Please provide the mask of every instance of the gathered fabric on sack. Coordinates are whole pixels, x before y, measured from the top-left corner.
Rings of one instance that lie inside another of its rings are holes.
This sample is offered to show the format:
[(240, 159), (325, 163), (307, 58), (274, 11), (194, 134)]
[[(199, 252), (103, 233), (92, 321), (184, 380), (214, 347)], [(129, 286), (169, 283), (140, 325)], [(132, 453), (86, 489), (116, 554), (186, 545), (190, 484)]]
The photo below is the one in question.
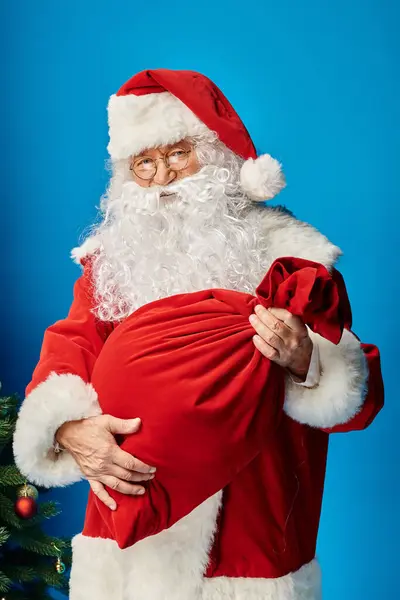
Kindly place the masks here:
[(327, 269), (320, 264), (297, 258), (280, 258), (273, 263), (254, 295), (222, 289), (214, 289), (178, 295), (153, 302), (136, 311), (115, 328), (107, 340), (96, 362), (91, 379), (103, 412), (125, 419), (139, 417), (143, 420), (140, 433), (120, 437), (121, 448), (148, 464), (158, 467), (155, 479), (147, 483), (145, 496), (131, 496), (108, 490), (118, 503), (117, 511), (111, 511), (90, 491), (83, 534), (90, 537), (112, 538), (122, 549), (170, 527), (214, 494), (229, 485), (232, 490), (236, 478), (267, 446), (281, 419), (285, 392), (284, 369), (262, 356), (253, 343), (254, 330), (248, 320), (257, 304), (286, 309), (303, 320), (312, 330), (335, 344), (339, 343), (345, 322), (345, 308), (341, 304), (339, 290)]

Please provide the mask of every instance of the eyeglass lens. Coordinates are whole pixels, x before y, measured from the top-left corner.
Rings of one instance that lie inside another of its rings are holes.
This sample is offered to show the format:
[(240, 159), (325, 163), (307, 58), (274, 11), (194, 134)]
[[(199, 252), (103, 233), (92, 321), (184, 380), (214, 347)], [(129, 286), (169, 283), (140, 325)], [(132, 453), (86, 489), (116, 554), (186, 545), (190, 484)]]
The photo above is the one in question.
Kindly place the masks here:
[[(132, 166), (133, 170), (138, 177), (144, 179), (151, 179), (156, 174), (157, 168), (157, 163), (160, 159), (155, 160), (150, 157), (143, 156), (134, 161)], [(189, 158), (189, 151), (179, 148), (174, 148), (165, 155), (164, 160), (167, 167), (173, 170), (178, 171), (183, 169), (187, 166)]]

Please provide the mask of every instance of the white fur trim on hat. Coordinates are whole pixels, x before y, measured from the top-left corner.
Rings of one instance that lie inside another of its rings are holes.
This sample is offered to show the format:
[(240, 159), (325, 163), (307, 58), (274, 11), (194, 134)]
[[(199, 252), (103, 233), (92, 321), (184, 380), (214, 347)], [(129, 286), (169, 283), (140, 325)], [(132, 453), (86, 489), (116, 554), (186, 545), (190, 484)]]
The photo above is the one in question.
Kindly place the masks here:
[(141, 152), (145, 149), (178, 142), (186, 137), (203, 134), (210, 131), (204, 123), (180, 100), (168, 92), (162, 92), (138, 96), (132, 94), (125, 96), (111, 95), (108, 108), (109, 135), (110, 139), (108, 149), (110, 156), (115, 160), (127, 158)]
[(284, 176), (281, 170), (281, 164), (275, 159), (268, 154), (264, 154), (255, 159), (249, 159), (245, 161), (241, 169), (240, 177), (242, 189), (252, 200), (261, 201), (270, 200), (280, 192), (285, 186), (285, 181)]

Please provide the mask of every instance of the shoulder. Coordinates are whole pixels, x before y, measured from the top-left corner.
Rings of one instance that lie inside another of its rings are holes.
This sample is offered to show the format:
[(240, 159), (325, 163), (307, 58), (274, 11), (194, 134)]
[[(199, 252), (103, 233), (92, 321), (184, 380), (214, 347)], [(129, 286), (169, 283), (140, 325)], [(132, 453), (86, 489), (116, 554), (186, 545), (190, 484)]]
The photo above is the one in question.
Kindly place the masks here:
[(72, 259), (76, 264), (84, 266), (85, 264), (93, 255), (101, 250), (101, 245), (99, 239), (95, 236), (90, 236), (79, 246), (72, 249), (70, 255)]
[(255, 225), (264, 241), (265, 247), (272, 261), (279, 257), (288, 256), (298, 257), (320, 263), (330, 269), (334, 267), (342, 253), (341, 249), (330, 241), (327, 237), (310, 224), (296, 218), (290, 210), (283, 206), (272, 207), (263, 205), (252, 208), (247, 217)]

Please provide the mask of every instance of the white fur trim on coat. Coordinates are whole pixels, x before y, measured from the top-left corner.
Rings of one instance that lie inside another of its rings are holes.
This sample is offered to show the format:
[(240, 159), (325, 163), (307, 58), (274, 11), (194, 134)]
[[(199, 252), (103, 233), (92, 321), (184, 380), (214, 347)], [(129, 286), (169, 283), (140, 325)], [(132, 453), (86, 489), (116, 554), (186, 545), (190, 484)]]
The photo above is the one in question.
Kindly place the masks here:
[(321, 375), (319, 384), (314, 388), (306, 388), (298, 386), (288, 377), (286, 381), (286, 396), (284, 410), (290, 417), (297, 421), (314, 427), (327, 428), (346, 423), (359, 412), (364, 402), (367, 388), (368, 371), (367, 362), (359, 341), (350, 331), (344, 330), (340, 343), (336, 345), (310, 331), (313, 342), (318, 344), (320, 357)]
[(109, 137), (108, 151), (113, 160), (125, 159), (146, 149), (178, 142), (185, 138), (203, 134), (210, 131), (206, 125), (180, 100), (168, 92), (164, 92), (137, 96), (132, 94), (124, 96), (111, 95), (108, 107)]
[(55, 432), (64, 423), (71, 420), (77, 420), (101, 414), (101, 410), (97, 400), (97, 394), (90, 383), (85, 383), (79, 376), (72, 374), (59, 374), (52, 372), (47, 379), (32, 390), (24, 400), (19, 412), (14, 435), (13, 446), (15, 461), (20, 471), (32, 482), (44, 487), (63, 486), (79, 481), (83, 476), (72, 456), (66, 451), (55, 453), (53, 448)]
[[(247, 218), (254, 223), (255, 231), (260, 231), (259, 222), (262, 222), (261, 234), (263, 238), (260, 242), (265, 249), (270, 265), (279, 257), (288, 256), (297, 257), (317, 262), (325, 266), (330, 270), (335, 264), (338, 258), (342, 254), (341, 250), (327, 239), (324, 235), (311, 225), (297, 219), (278, 207), (254, 205)], [(92, 254), (101, 248), (99, 239), (93, 236), (88, 238), (81, 246), (74, 248), (71, 252), (71, 256), (75, 262), (80, 263), (82, 259)]]
[(208, 562), (222, 496), (220, 492), (210, 498), (169, 529), (139, 542), (130, 548), (121, 550), (113, 540), (77, 535), (73, 540), (73, 559), (70, 584), (70, 600), (175, 600), (320, 600), (320, 569), (316, 559), (295, 572), (276, 579), (218, 577), (206, 579), (204, 575)]
[[(264, 248), (270, 265), (277, 259), (283, 257), (295, 257), (313, 261), (322, 264), (330, 271), (342, 253), (339, 247), (335, 246), (328, 238), (310, 224), (297, 219), (281, 207), (261, 206), (255, 204), (253, 209), (246, 218), (254, 222), (255, 231), (261, 232), (260, 246)], [(259, 224), (261, 220), (261, 231)]]
[(141, 541), (129, 548), (121, 550), (115, 541), (78, 535), (73, 539), (73, 560), (70, 584), (70, 600), (157, 600), (192, 600), (199, 599), (203, 580), (203, 574), (206, 568), (215, 530), (223, 492), (218, 492), (169, 529)]
[(72, 249), (70, 254), (72, 259), (76, 264), (80, 264), (82, 260), (88, 256), (93, 254), (101, 248), (100, 240), (95, 236), (91, 236), (86, 239), (81, 245)]
[(322, 600), (321, 581), (321, 570), (318, 562), (315, 558), (313, 561), (303, 566), (297, 571), (276, 579), (248, 578), (243, 577), (237, 578), (220, 577), (205, 579), (201, 600)]
[(240, 176), (241, 186), (243, 190), (251, 200), (262, 201), (269, 200), (276, 196), (285, 186), (285, 180), (281, 168), (281, 164), (275, 159), (268, 154), (264, 154), (255, 159), (249, 159), (245, 161), (241, 169)]

